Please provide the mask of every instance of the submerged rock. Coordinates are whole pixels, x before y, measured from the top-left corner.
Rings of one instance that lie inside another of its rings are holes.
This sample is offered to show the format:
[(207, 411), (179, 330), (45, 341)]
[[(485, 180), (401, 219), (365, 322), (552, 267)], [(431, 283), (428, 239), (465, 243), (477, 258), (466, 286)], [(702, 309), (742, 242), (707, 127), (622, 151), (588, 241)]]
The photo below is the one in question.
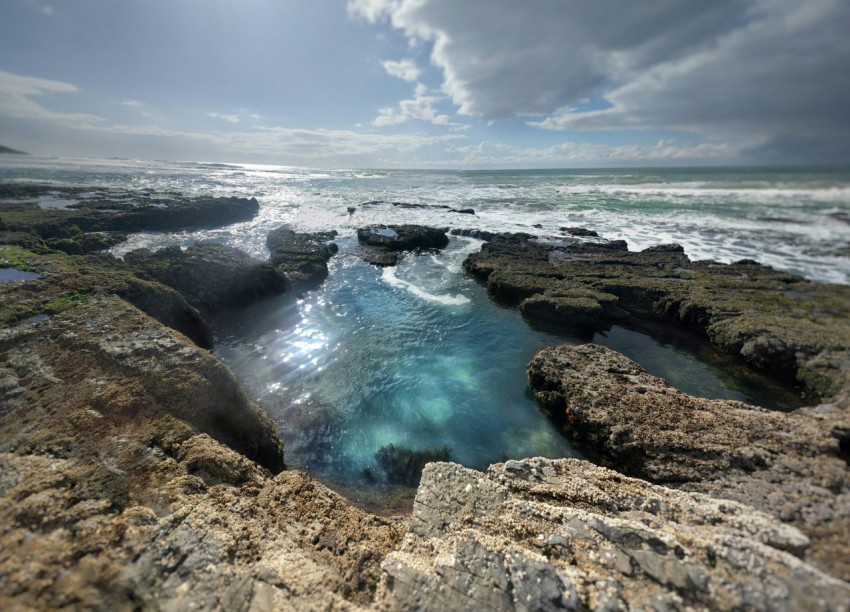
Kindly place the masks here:
[(305, 290), (315, 288), (323, 282), (328, 274), (328, 261), (339, 249), (332, 241), (337, 232), (297, 233), (283, 226), (269, 233), (266, 240), (266, 244), (270, 251), (270, 263), (286, 275), (297, 289)]
[(618, 353), (604, 347), (591, 344), (543, 349), (528, 366), (529, 383), (542, 410), (594, 459), (621, 472), (671, 486), (707, 492), (714, 496), (742, 501), (796, 525), (812, 539), (812, 560), (823, 570), (850, 579), (850, 544), (835, 535), (850, 530), (850, 481), (846, 462), (842, 457), (840, 433), (850, 428), (850, 412), (846, 403), (799, 409), (790, 413), (770, 411), (729, 400), (711, 400), (685, 395)]
[(184, 250), (176, 246), (163, 248), (153, 252), (146, 249), (139, 249), (125, 254), (124, 259), (138, 276), (158, 281), (178, 291), (194, 307), (207, 311), (212, 311), (240, 307), (263, 298), (283, 293), (290, 288), (290, 283), (286, 276), (271, 264), (254, 259), (238, 249), (210, 242), (198, 242)]
[(445, 229), (441, 229), (415, 225), (398, 225), (388, 226), (382, 225), (358, 229), (357, 233), (359, 245), (356, 251), (359, 256), (373, 265), (388, 266), (396, 265), (398, 261), (398, 253), (406, 251), (419, 251), (438, 250), (444, 248), (448, 245), (449, 240)]
[(388, 555), (382, 566), (385, 574), (379, 587), (378, 602), (393, 609), (497, 610), (610, 609), (845, 609), (850, 593), (850, 586), (815, 569), (792, 554), (805, 549), (808, 540), (802, 533), (751, 507), (694, 493), (680, 492), (656, 486), (577, 460), (530, 459), (494, 465), (484, 474), (449, 463), (433, 463), (426, 466), (414, 505), (410, 533), (399, 550)]
[(80, 255), (98, 251), (106, 250), (127, 241), (127, 236), (124, 234), (105, 234), (97, 233), (82, 233), (72, 238), (50, 239), (46, 243), (49, 248), (59, 250), (72, 255)]
[(378, 450), (375, 455), (375, 459), (380, 469), (384, 472), (389, 483), (412, 487), (417, 486), (420, 482), (422, 471), (426, 464), (437, 461), (448, 461), (450, 457), (450, 451), (446, 446), (422, 450), (415, 450), (390, 444)]
[(568, 234), (572, 236), (589, 237), (599, 237), (599, 235), (596, 231), (587, 229), (582, 227), (561, 227), (560, 230), (561, 231)]

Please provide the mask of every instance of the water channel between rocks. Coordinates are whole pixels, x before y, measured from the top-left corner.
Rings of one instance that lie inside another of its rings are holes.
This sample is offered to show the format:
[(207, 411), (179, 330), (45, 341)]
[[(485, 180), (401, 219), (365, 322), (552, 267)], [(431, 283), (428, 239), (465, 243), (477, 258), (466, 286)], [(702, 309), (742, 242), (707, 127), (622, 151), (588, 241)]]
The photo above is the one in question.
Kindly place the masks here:
[[(480, 242), (454, 238), (443, 254), (408, 256), (395, 268), (375, 268), (353, 255), (354, 240), (339, 240), (340, 252), (331, 262), (331, 274), (322, 287), (296, 300), (287, 297), (262, 302), (232, 318), (216, 321), (220, 336), (216, 352), (237, 374), (245, 386), (277, 423), (285, 443), (287, 465), (306, 470), (367, 507), (393, 506), (393, 499), (409, 503), (411, 489), (387, 486), (374, 454), (387, 445), (417, 450), (447, 447), (452, 460), (479, 470), (507, 458), (581, 456), (538, 410), (526, 387), (525, 368), (535, 353), (543, 347), (580, 341), (530, 328), (517, 310), (500, 307), (489, 299), (483, 286), (461, 269), (461, 262)], [(799, 404), (799, 399), (686, 334), (669, 331), (661, 336), (616, 326), (592, 340), (618, 351), (687, 393), (704, 397), (734, 399), (785, 410)]]

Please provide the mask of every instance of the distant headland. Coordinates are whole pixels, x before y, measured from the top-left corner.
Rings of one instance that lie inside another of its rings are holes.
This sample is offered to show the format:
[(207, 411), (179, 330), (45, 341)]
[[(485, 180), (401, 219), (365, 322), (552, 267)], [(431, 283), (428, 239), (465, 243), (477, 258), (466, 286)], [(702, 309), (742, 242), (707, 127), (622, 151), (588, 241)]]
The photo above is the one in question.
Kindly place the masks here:
[(0, 145), (0, 154), (26, 155), (30, 155), (28, 153)]

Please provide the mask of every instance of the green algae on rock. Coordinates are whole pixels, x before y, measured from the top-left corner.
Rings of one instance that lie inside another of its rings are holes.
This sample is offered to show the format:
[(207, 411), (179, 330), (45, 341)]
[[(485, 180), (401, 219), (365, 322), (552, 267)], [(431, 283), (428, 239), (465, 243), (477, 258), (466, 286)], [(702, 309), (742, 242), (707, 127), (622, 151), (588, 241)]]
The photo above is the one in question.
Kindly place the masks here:
[(466, 269), (486, 282), (491, 297), (518, 306), (531, 321), (559, 322), (568, 327), (578, 327), (589, 332), (620, 321), (662, 320), (686, 326), (706, 336), (713, 344), (786, 381), (795, 381), (813, 395), (830, 398), (850, 383), (850, 287), (814, 282), (748, 260), (729, 265), (708, 261), (691, 262), (678, 244), (654, 247), (638, 253), (624, 250), (624, 243), (594, 243), (567, 239), (559, 241), (492, 241), (483, 245), (481, 251), (470, 255), (464, 263)]

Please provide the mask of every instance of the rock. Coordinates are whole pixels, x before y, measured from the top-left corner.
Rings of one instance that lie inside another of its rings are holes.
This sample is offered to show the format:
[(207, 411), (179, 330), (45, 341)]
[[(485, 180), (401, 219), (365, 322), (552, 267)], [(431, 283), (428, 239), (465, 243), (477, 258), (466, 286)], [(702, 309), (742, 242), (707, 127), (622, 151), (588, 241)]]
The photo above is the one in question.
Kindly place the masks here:
[(548, 289), (542, 293), (535, 294), (521, 301), (519, 308), (523, 315), (533, 321), (545, 321), (572, 330), (591, 332), (599, 327), (599, 323), (604, 313), (612, 310), (619, 300), (616, 296), (608, 293), (586, 289)]
[(158, 282), (141, 279), (134, 275), (123, 262), (108, 254), (98, 254), (71, 257), (62, 253), (33, 251), (14, 246), (0, 246), (3, 258), (20, 267), (40, 273), (39, 279), (30, 282), (0, 285), (0, 297), (5, 306), (0, 312), (0, 323), (9, 325), (37, 316), (56, 314), (99, 295), (118, 295), (166, 325), (184, 334), (202, 348), (212, 348), (212, 332), (196, 308), (190, 305), (183, 296), (173, 289)]
[(450, 457), (450, 451), (446, 446), (418, 451), (390, 444), (379, 449), (375, 455), (375, 459), (380, 469), (385, 473), (387, 481), (392, 484), (397, 484), (410, 487), (416, 487), (419, 483), (423, 468), (428, 463), (436, 461), (448, 461)]
[(850, 411), (844, 406), (805, 408), (788, 413), (769, 411), (735, 401), (694, 398), (668, 386), (663, 380), (645, 373), (638, 365), (610, 349), (590, 344), (542, 349), (528, 367), (529, 383), (542, 410), (594, 459), (627, 474), (663, 484), (707, 492), (714, 496), (741, 501), (792, 523), (812, 538), (813, 560), (823, 570), (850, 579), (850, 564), (837, 559), (850, 559), (850, 545), (835, 540), (829, 526), (850, 526), (850, 480), (841, 449), (840, 435), (832, 433), (850, 428)]
[(336, 236), (336, 232), (305, 233), (295, 233), (284, 225), (269, 233), (266, 240), (266, 244), (270, 251), (270, 263), (286, 275), (297, 290), (307, 290), (315, 288), (321, 284), (328, 275), (328, 261), (338, 250), (337, 245), (331, 241)]
[(397, 225), (395, 226), (374, 226), (358, 229), (357, 233), (359, 244), (356, 253), (366, 261), (375, 265), (396, 265), (398, 258), (398, 253), (405, 251), (424, 251), (441, 249), (448, 245), (449, 240), (445, 229), (440, 229), (414, 225)]
[(144, 249), (135, 250), (125, 254), (124, 259), (138, 276), (158, 281), (178, 291), (192, 305), (205, 311), (213, 311), (236, 308), (267, 297), (283, 293), (291, 287), (287, 277), (271, 264), (255, 260), (238, 249), (210, 242), (198, 242), (183, 251), (180, 247), (167, 247), (154, 252)]
[(670, 244), (655, 245), (646, 248), (641, 252), (648, 253), (679, 253), (684, 254), (684, 248), (678, 244), (672, 243)]
[(560, 227), (559, 230), (572, 236), (587, 237), (599, 237), (599, 234), (595, 231), (580, 227)]
[(121, 234), (83, 233), (72, 238), (54, 239), (48, 240), (46, 244), (49, 248), (59, 250), (72, 255), (80, 255), (98, 251), (106, 250), (127, 241), (127, 235)]
[[(43, 238), (72, 238), (81, 232), (115, 232), (170, 231), (219, 227), (252, 219), (259, 212), (259, 204), (255, 198), (220, 197), (216, 198), (205, 197), (191, 198), (178, 194), (152, 195), (148, 193), (131, 193), (121, 197), (113, 197), (106, 189), (83, 187), (59, 187), (52, 185), (29, 185), (25, 184), (0, 188), (0, 199), (13, 199), (0, 204), (0, 212), (7, 229), (14, 231), (29, 231)], [(42, 197), (51, 196), (78, 201), (63, 209), (42, 209), (36, 203), (16, 200)]]
[[(529, 240), (514, 242), (492, 240), (465, 260), (464, 268), (487, 283), (491, 297), (519, 306), (525, 298), (570, 290), (592, 291), (617, 296), (617, 304), (604, 304), (596, 324), (598, 330), (618, 322), (630, 325), (643, 322), (681, 325), (706, 336), (712, 344), (785, 381), (796, 381), (812, 397), (832, 397), (850, 386), (850, 287), (817, 283), (749, 261), (729, 265), (712, 262), (691, 262), (679, 245), (662, 245), (637, 253), (624, 250), (625, 242), (552, 244)], [(549, 324), (560, 315), (552, 299), (535, 298), (523, 312), (530, 319)], [(569, 305), (563, 305), (565, 324), (576, 315)], [(589, 326), (596, 315), (585, 317)]]
[(843, 609), (850, 596), (850, 585), (824, 574), (786, 551), (804, 551), (808, 539), (798, 531), (744, 504), (658, 487), (576, 459), (530, 459), (494, 465), (484, 474), (449, 463), (432, 463), (425, 467), (415, 501), (409, 534), (398, 551), (390, 553), (382, 564), (385, 573), (378, 590), (378, 604), (390, 609), (446, 609), (548, 610), (557, 609), (649, 609), (661, 606), (700, 609)]
[(454, 212), (460, 214), (468, 214), (475, 215), (475, 210), (472, 208), (464, 208), (462, 209), (451, 209), (451, 212)]

